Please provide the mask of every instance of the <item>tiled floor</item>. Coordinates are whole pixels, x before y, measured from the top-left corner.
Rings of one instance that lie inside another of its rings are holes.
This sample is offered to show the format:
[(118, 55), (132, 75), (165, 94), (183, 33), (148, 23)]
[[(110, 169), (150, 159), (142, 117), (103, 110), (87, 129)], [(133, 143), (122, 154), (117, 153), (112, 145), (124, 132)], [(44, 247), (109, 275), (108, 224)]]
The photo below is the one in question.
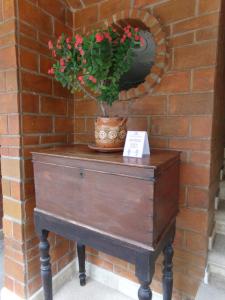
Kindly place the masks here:
[(79, 300), (131, 300), (131, 299), (124, 295), (123, 295), (117, 291), (105, 286), (104, 285), (93, 280), (89, 279), (86, 286), (84, 287), (80, 287), (78, 278), (75, 278), (69, 282), (55, 295), (54, 300), (70, 300), (74, 299)]

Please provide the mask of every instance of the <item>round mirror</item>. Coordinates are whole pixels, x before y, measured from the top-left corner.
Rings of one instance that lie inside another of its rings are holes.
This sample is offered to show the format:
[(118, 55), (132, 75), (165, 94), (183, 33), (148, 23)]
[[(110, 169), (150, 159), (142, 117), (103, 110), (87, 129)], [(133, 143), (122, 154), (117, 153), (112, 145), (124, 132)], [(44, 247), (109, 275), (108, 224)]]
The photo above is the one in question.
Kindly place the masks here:
[(133, 50), (134, 60), (132, 65), (129, 71), (122, 76), (120, 82), (120, 90), (128, 90), (131, 88), (135, 88), (140, 84), (144, 82), (146, 77), (151, 71), (152, 66), (154, 65), (156, 52), (156, 44), (152, 35), (149, 31), (145, 30), (141, 30), (141, 36), (142, 36), (144, 40), (144, 44), (141, 48), (135, 49)]

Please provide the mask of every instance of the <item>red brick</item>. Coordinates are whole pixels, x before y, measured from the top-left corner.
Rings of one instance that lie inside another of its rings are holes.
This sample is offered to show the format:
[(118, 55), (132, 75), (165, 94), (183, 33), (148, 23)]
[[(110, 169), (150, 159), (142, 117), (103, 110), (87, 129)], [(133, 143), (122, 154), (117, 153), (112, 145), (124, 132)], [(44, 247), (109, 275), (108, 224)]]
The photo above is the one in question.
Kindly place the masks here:
[(179, 272), (174, 272), (174, 289), (177, 289), (183, 291), (186, 295), (190, 295), (182, 299), (192, 299), (195, 297), (198, 290), (200, 283), (201, 285), (201, 280), (195, 280), (197, 279), (191, 276), (188, 276)]
[(65, 22), (65, 9), (66, 5), (58, 0), (54, 0), (54, 5), (52, 5), (51, 1), (42, 0), (38, 0), (38, 5), (44, 10), (51, 15), (55, 17), (63, 22)]
[(0, 114), (0, 134), (7, 134), (8, 132), (8, 127), (7, 116), (1, 116)]
[(82, 8), (82, 4), (81, 4), (80, 0), (67, 0), (68, 4), (70, 5), (72, 9), (77, 9)]
[(15, 1), (13, 0), (4, 0), (3, 10), (4, 20), (7, 20), (12, 18), (15, 17), (16, 13), (15, 15), (15, 9), (16, 9), (15, 5)]
[[(197, 232), (207, 233), (208, 223), (208, 216), (207, 212), (200, 211), (194, 210), (187, 208), (182, 208), (181, 207), (180, 212), (177, 218), (177, 224), (178, 228), (187, 229)], [(198, 220), (197, 222), (195, 221)]]
[(38, 55), (33, 52), (30, 51), (22, 48), (20, 48), (20, 57), (21, 67), (27, 69), (35, 71), (38, 71)]
[(178, 138), (180, 139), (174, 138), (170, 138), (169, 143), (169, 148), (173, 149), (182, 150), (200, 150), (198, 151), (205, 150), (209, 150), (210, 148), (210, 141), (208, 140), (203, 140), (187, 138)]
[(138, 117), (131, 118), (131, 116), (128, 120), (127, 126), (128, 130), (134, 130), (134, 131), (138, 130), (143, 131), (147, 131), (148, 127), (148, 122), (147, 118), (136, 118)]
[[(85, 118), (76, 118), (74, 121), (74, 132), (78, 133), (85, 132), (86, 124), (85, 126), (86, 121), (85, 123)], [(86, 120), (88, 123), (88, 131), (90, 130), (90, 126), (92, 130), (94, 127), (94, 120), (92, 119), (88, 119)]]
[(14, 33), (10, 33), (6, 35), (5, 34), (2, 38), (1, 36), (0, 43), (0, 47), (5, 47), (10, 45), (14, 45), (15, 43), (15, 35)]
[(65, 115), (67, 112), (67, 100), (65, 99), (58, 99), (47, 97), (42, 97), (41, 100), (41, 112), (48, 114), (59, 115)]
[(27, 113), (25, 112), (35, 113), (39, 112), (39, 97), (36, 95), (31, 94), (27, 94), (23, 93), (22, 96), (22, 106), (23, 112)]
[(19, 108), (18, 107), (18, 98), (16, 94), (1, 94), (0, 97), (0, 101), (1, 113), (17, 113)]
[[(83, 9), (76, 12), (75, 13), (74, 18), (74, 22), (75, 28), (78, 28), (84, 26), (84, 25), (87, 26), (96, 22), (97, 22), (98, 12), (98, 7), (99, 6), (95, 5)], [(85, 19), (84, 17), (85, 15)]]
[(170, 41), (172, 47), (182, 46), (185, 45), (192, 44), (194, 40), (194, 33), (192, 32), (190, 33), (188, 33), (172, 37)]
[(8, 130), (9, 134), (19, 134), (20, 132), (20, 116), (18, 115), (9, 115), (8, 118)]
[(221, 0), (200, 0), (199, 3), (199, 13), (207, 13), (213, 11), (219, 11), (221, 6)]
[(212, 132), (212, 117), (206, 116), (199, 116), (197, 117), (192, 117), (191, 124), (191, 133), (192, 137), (210, 137)]
[(189, 129), (189, 122), (188, 118), (184, 117), (152, 117), (151, 124), (151, 132), (153, 135), (170, 136), (184, 136), (188, 135)]
[(30, 73), (26, 72), (22, 72), (22, 85), (24, 90), (29, 91), (35, 92), (39, 93), (52, 94), (52, 80), (43, 76)]
[(30, 24), (41, 31), (46, 32), (50, 34), (53, 32), (53, 26), (51, 17), (45, 13), (37, 7), (33, 5), (29, 2), (25, 0), (20, 0), (18, 4), (19, 4), (19, 15), (21, 19)]
[(20, 42), (21, 46), (31, 50), (35, 51), (39, 54), (47, 55), (48, 57), (49, 53), (49, 49), (46, 46), (46, 45), (41, 44), (38, 40), (27, 37), (28, 36), (21, 35), (20, 38)]
[(215, 68), (206, 68), (197, 70), (194, 71), (193, 82), (193, 89), (196, 90), (200, 91), (201, 90), (213, 90), (214, 86), (215, 76)]
[[(174, 72), (172, 73), (168, 73), (164, 75), (161, 82), (155, 89), (156, 92), (167, 93), (187, 92), (188, 91), (190, 90), (190, 80), (191, 76), (190, 72)], [(178, 83), (179, 81), (179, 85)]]
[(154, 8), (154, 14), (161, 19), (162, 22), (167, 24), (168, 23), (174, 22), (179, 20), (193, 16), (194, 16), (195, 12), (195, 0), (184, 1), (176, 0), (172, 0), (165, 3), (159, 5)]
[(10, 20), (12, 21), (8, 21), (4, 23), (1, 23), (0, 26), (0, 36), (4, 35), (10, 32), (13, 32), (15, 29), (15, 24), (14, 20)]
[(20, 21), (20, 33), (22, 33), (27, 36), (35, 39), (37, 38), (37, 32), (36, 28), (34, 28), (30, 26), (29, 25), (24, 23), (25, 22)]
[(16, 68), (17, 66), (16, 54), (16, 50), (14, 46), (10, 46), (10, 47), (0, 49), (0, 69)]
[(180, 175), (181, 184), (191, 185), (204, 186), (208, 187), (209, 183), (210, 172), (208, 167), (204, 167), (195, 165), (194, 164), (182, 163), (181, 166), (181, 177)]
[(55, 120), (55, 130), (57, 133), (60, 132), (72, 132), (73, 128), (73, 121), (72, 119), (64, 118), (57, 117)]
[(100, 4), (100, 20), (106, 18), (110, 17), (111, 16), (116, 13), (117, 13), (125, 8), (126, 1), (122, 0), (109, 0)]
[(70, 27), (69, 27), (63, 23), (55, 19), (54, 26), (55, 34), (56, 36), (60, 36), (63, 32), (64, 33), (70, 36), (72, 35), (72, 31)]
[(84, 116), (94, 116), (97, 112), (97, 105), (96, 101), (90, 100), (87, 100), (83, 101), (76, 101), (75, 104), (75, 115)]
[(155, 4), (159, 2), (159, 0), (134, 0), (134, 6), (139, 8), (145, 6)]
[(51, 117), (43, 116), (25, 115), (23, 117), (23, 132), (26, 133), (38, 133), (51, 132), (52, 130), (52, 119)]
[(192, 115), (207, 114), (212, 114), (213, 104), (213, 94), (205, 94), (199, 93), (201, 94), (193, 94), (183, 95), (171, 96), (169, 99), (169, 114), (175, 114), (175, 115), (179, 114), (184, 115), (188, 114)]
[(142, 115), (156, 115), (165, 114), (166, 110), (166, 97), (162, 96), (154, 96), (148, 95), (146, 96), (145, 96), (136, 100), (132, 101), (130, 105), (129, 114)]
[(173, 33), (179, 33), (192, 30), (198, 30), (205, 27), (214, 26), (218, 25), (219, 21), (219, 14), (217, 13), (213, 13), (213, 14), (201, 16), (196, 17), (188, 20), (182, 21), (178, 23), (173, 26)]
[(208, 191), (203, 189), (193, 187), (189, 186), (191, 187), (188, 187), (188, 197), (187, 199), (188, 203), (188, 207), (199, 208), (204, 209), (208, 208), (209, 202), (209, 198)]
[(42, 74), (43, 72), (46, 76), (48, 74), (48, 70), (52, 67), (54, 62), (51, 58), (44, 56), (41, 55), (40, 58), (40, 70)]
[(210, 153), (208, 152), (192, 152), (191, 155), (191, 162), (198, 164), (205, 164), (209, 165), (210, 161)]
[(83, 2), (85, 6), (96, 4), (102, 1), (100, 0), (82, 0), (82, 2)]
[(19, 264), (15, 261), (11, 259), (6, 256), (8, 254), (5, 254), (4, 259), (4, 270), (8, 276), (12, 277), (21, 282), (22, 280), (22, 283), (25, 279), (25, 274), (23, 265)]
[(208, 239), (207, 237), (200, 234), (197, 234), (193, 232), (188, 231), (185, 233), (186, 243), (186, 248), (191, 251), (193, 252), (205, 254), (206, 256), (207, 250)]
[(217, 39), (218, 37), (218, 27), (211, 27), (213, 28), (208, 28), (200, 30), (199, 29), (196, 33), (196, 39), (197, 41), (201, 41)]
[(157, 148), (168, 148), (168, 138), (156, 136), (151, 135), (150, 138), (150, 143), (152, 147)]
[(18, 80), (17, 71), (15, 70), (11, 71), (7, 71), (6, 74), (6, 90), (11, 92), (12, 91), (17, 91), (18, 89)]
[(198, 67), (206, 66), (215, 64), (216, 62), (216, 50), (217, 48), (215, 43), (213, 42), (206, 42), (208, 43), (199, 44), (188, 46), (177, 48), (175, 48), (174, 53), (174, 68), (176, 69), (180, 69)]
[(4, 91), (5, 89), (5, 74), (6, 73), (2, 72), (0, 74), (0, 91)]
[(65, 135), (64, 134), (62, 135), (55, 135), (55, 134), (51, 136), (47, 135), (49, 136), (42, 136), (41, 139), (41, 143), (44, 144), (65, 144), (67, 141), (67, 139)]

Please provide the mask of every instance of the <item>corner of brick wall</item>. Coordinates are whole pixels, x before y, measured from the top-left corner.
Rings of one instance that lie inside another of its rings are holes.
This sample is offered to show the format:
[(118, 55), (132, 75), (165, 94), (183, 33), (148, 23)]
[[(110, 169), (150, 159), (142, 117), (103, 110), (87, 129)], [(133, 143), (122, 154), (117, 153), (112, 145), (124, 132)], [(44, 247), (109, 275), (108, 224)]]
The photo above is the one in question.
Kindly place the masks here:
[[(33, 214), (35, 203), (33, 175), (31, 156), (31, 151), (43, 147), (66, 144), (72, 140), (74, 111), (74, 101), (70, 93), (65, 90), (47, 74), (48, 69), (53, 62), (47, 44), (49, 39), (54, 39), (64, 32), (72, 32), (72, 14), (67, 4), (59, 0), (54, 0), (54, 5), (49, 1), (41, 0), (37, 1), (21, 0), (0, 0), (0, 26), (1, 43), (0, 48), (0, 131), (2, 182), (4, 215), (3, 226), (5, 242), (4, 257), (4, 286), (25, 300), (41, 287), (39, 255), (38, 244), (39, 240), (34, 231)], [(52, 234), (50, 236), (52, 261), (53, 276), (75, 257), (74, 243)]]

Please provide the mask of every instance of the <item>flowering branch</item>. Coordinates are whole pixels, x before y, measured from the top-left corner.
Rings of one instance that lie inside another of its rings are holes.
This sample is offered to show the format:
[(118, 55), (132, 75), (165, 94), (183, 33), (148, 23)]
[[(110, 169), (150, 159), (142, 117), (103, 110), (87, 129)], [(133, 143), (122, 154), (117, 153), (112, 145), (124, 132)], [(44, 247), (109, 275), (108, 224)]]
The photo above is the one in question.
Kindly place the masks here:
[[(134, 28), (127, 24), (122, 35), (110, 26), (107, 30), (98, 30), (87, 36), (82, 36), (78, 34), (72, 37), (67, 37), (63, 34), (58, 38), (55, 44), (50, 40), (48, 45), (56, 62), (48, 72), (50, 75), (54, 75), (56, 80), (73, 92), (76, 89), (81, 90), (90, 98), (98, 102), (105, 117), (106, 109), (104, 104), (111, 106), (114, 101), (118, 100), (120, 89), (120, 79), (124, 73), (128, 71), (133, 61), (132, 49), (136, 47), (141, 47), (143, 41), (138, 28)], [(93, 96), (85, 87), (98, 94), (98, 97)]]

